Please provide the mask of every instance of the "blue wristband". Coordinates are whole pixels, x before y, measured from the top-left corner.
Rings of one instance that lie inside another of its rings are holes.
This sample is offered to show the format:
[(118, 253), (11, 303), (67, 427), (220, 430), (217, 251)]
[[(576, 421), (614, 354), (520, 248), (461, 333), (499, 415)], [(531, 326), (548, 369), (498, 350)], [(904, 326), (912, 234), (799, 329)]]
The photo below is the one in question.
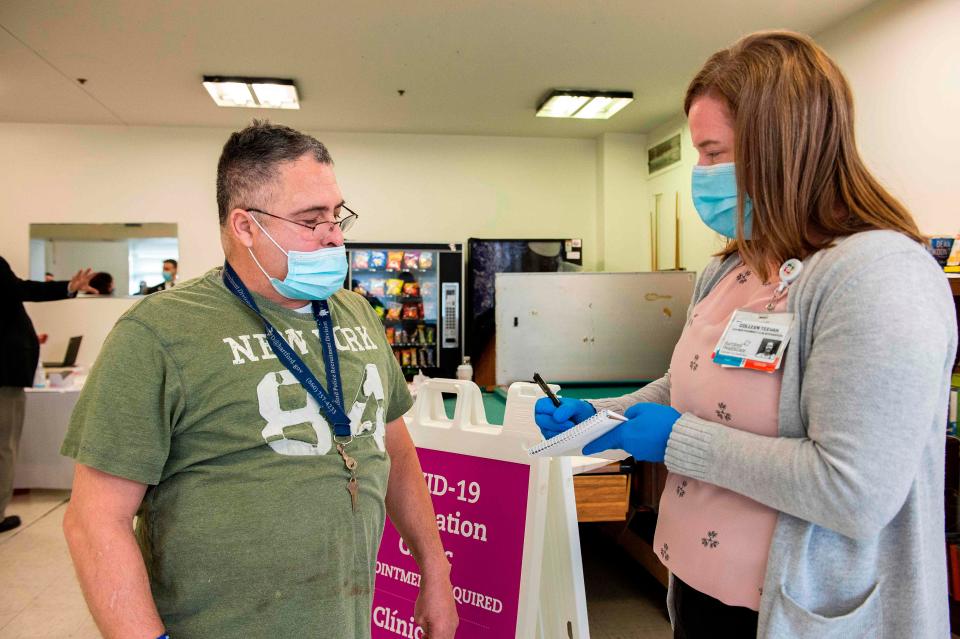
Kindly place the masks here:
[(163, 634), (156, 639), (170, 639), (169, 635), (166, 633)]

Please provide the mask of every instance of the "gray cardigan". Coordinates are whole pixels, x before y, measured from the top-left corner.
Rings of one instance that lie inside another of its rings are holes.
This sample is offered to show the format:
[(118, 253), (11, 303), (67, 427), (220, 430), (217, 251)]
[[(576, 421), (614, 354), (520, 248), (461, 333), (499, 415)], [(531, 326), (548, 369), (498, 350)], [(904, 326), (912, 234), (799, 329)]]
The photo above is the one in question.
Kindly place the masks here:
[[(806, 259), (800, 279), (789, 288), (787, 309), (798, 316), (784, 360), (779, 410), (779, 437), (764, 437), (685, 414), (679, 418), (669, 440), (665, 461), (669, 470), (735, 491), (780, 511), (770, 550), (759, 615), (758, 637), (828, 639), (949, 637), (944, 535), (944, 451), (950, 374), (957, 345), (957, 327), (949, 288), (939, 267), (918, 243), (891, 231), (862, 232)], [(639, 401), (670, 404), (670, 373), (631, 395), (592, 402), (599, 408), (623, 409)], [(712, 262), (698, 280), (691, 308), (741, 261), (736, 255)]]

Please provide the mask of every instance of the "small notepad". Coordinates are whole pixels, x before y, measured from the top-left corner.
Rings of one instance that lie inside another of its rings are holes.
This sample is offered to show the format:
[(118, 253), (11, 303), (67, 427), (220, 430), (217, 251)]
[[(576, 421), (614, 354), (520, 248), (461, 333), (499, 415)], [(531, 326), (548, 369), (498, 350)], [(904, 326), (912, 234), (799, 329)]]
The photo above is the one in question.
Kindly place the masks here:
[(580, 455), (584, 446), (612, 430), (620, 424), (626, 422), (627, 418), (615, 412), (605, 409), (597, 413), (588, 419), (565, 431), (526, 450), (531, 456), (544, 457), (555, 457), (571, 455)]

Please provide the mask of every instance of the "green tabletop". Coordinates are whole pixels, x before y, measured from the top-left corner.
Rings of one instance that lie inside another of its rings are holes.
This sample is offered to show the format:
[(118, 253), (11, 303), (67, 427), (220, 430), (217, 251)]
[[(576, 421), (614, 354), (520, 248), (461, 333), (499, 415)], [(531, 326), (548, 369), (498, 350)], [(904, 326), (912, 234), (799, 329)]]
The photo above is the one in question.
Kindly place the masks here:
[[(557, 382), (561, 387), (560, 396), (581, 399), (595, 399), (609, 397), (615, 397), (635, 391), (645, 385), (648, 381), (616, 381), (599, 383), (575, 382)], [(485, 412), (488, 423), (496, 425), (503, 425), (507, 394), (506, 389), (497, 387), (493, 392), (482, 392)], [(456, 403), (456, 396), (444, 394), (444, 403), (447, 415), (452, 419)]]

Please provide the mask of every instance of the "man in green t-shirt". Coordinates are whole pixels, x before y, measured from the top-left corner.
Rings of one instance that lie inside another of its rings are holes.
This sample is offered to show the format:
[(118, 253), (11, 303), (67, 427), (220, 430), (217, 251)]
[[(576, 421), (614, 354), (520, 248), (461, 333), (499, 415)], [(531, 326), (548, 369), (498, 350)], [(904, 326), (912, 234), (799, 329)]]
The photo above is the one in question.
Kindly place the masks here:
[[(318, 140), (285, 127), (257, 121), (228, 139), (218, 164), (217, 193), (222, 245), (231, 270), (217, 269), (136, 303), (114, 326), (80, 396), (62, 451), (78, 462), (64, 528), (86, 600), (105, 638), (150, 639), (169, 633), (172, 639), (314, 637), (352, 639), (369, 638), (375, 562), (386, 514), (403, 536), (423, 572), (416, 618), (430, 639), (451, 639), (458, 623), (446, 560), (416, 453), (402, 417), (413, 403), (375, 312), (363, 298), (344, 289), (343, 230), (357, 219), (344, 203), (327, 150)], [(329, 352), (335, 344), (342, 389), (341, 408), (332, 408), (284, 353), (292, 352), (331, 396), (336, 385), (328, 383)]]

